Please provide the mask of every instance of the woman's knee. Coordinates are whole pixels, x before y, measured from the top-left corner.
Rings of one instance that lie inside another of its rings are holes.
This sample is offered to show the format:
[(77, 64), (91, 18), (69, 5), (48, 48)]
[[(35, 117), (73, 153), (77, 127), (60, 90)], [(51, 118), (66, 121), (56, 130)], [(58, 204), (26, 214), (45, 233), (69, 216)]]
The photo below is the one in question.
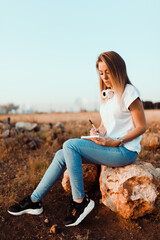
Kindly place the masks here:
[(64, 151), (69, 149), (77, 151), (79, 151), (80, 143), (81, 139), (75, 138), (74, 139), (70, 139), (64, 142), (63, 147), (63, 149)]
[(66, 148), (70, 147), (72, 145), (73, 139), (70, 139), (66, 140), (63, 144), (63, 149)]
[(57, 151), (55, 155), (55, 157), (62, 158), (64, 157), (63, 153), (63, 149), (61, 149)]

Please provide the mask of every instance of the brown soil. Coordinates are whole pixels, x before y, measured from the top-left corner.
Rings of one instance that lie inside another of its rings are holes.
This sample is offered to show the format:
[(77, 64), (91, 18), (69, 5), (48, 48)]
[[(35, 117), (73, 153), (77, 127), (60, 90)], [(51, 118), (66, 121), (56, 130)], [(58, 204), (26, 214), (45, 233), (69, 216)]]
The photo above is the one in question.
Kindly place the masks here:
[[(15, 140), (16, 145), (13, 145), (13, 141), (4, 143), (4, 140), (0, 142), (0, 210), (0, 240), (18, 240), (27, 239), (34, 240), (41, 239), (46, 240), (51, 239), (74, 240), (78, 239), (79, 240), (100, 240), (104, 239), (109, 240), (124, 240), (128, 239), (143, 240), (156, 240), (160, 239), (160, 216), (159, 199), (157, 200), (155, 212), (145, 216), (136, 220), (128, 220), (124, 219), (116, 213), (111, 211), (107, 207), (100, 203), (101, 195), (98, 184), (88, 195), (95, 201), (96, 205), (94, 209), (81, 224), (75, 227), (63, 227), (63, 221), (70, 198), (64, 191), (61, 184), (61, 178), (56, 184), (47, 194), (43, 199), (44, 213), (38, 216), (27, 215), (17, 216), (16, 217), (12, 216), (7, 213), (7, 207), (15, 202), (23, 199), (26, 195), (30, 194), (39, 181), (47, 167), (39, 174), (38, 170), (33, 176), (28, 170), (30, 170), (29, 163), (35, 159), (39, 159), (48, 162), (48, 166), (57, 150), (61, 148), (63, 141), (74, 135), (70, 129), (70, 135), (66, 135), (62, 138), (53, 141), (44, 140), (41, 146), (35, 150), (31, 150), (25, 145), (18, 143)], [(143, 150), (140, 155), (139, 159), (150, 162), (155, 166), (160, 167), (160, 150)], [(53, 224), (57, 224), (57, 231), (55, 234), (50, 233), (50, 229)], [(44, 223), (46, 219), (48, 219), (48, 223)], [(70, 123), (71, 127), (74, 123)], [(82, 125), (86, 124), (84, 121)], [(155, 129), (153, 125), (152, 130)], [(79, 129), (79, 136), (81, 133)]]

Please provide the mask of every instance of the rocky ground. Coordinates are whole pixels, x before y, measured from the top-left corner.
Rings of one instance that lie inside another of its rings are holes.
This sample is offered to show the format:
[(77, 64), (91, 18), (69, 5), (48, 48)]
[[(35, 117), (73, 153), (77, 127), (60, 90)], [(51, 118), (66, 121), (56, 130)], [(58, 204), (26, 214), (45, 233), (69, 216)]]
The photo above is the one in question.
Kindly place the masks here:
[[(12, 216), (7, 213), (7, 207), (31, 193), (34, 188), (38, 183), (52, 160), (56, 151), (61, 148), (64, 141), (70, 138), (77, 137), (88, 133), (90, 126), (86, 121), (78, 122), (73, 121), (54, 124), (42, 124), (23, 126), (19, 124), (10, 122), (8, 118), (4, 121), (0, 123), (0, 240), (43, 239), (57, 239), (67, 240), (74, 239), (83, 240), (87, 239), (92, 240), (100, 240), (104, 239), (109, 240), (139, 239), (144, 240), (154, 240), (160, 239), (160, 200), (158, 196), (155, 210), (153, 213), (137, 219), (138, 220), (125, 219), (113, 212), (101, 203), (101, 194), (98, 183), (86, 194), (95, 201), (96, 206), (90, 214), (79, 226), (67, 228), (63, 226), (63, 218), (65, 217), (70, 197), (64, 190), (61, 183), (61, 178), (57, 183), (48, 193), (43, 199), (44, 213), (38, 216), (24, 215), (16, 217)], [(153, 146), (149, 145), (151, 141), (148, 140), (148, 148), (143, 144), (139, 159), (151, 163), (156, 167), (160, 167), (160, 148), (157, 142)], [(159, 135), (160, 124), (156, 123), (148, 124), (147, 134), (154, 134)]]

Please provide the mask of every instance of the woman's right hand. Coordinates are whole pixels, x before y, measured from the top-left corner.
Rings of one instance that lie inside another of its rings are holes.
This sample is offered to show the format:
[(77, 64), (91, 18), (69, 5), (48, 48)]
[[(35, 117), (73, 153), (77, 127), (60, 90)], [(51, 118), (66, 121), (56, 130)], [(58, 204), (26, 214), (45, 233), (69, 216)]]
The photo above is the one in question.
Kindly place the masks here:
[(90, 136), (99, 135), (100, 133), (98, 129), (95, 130), (93, 127), (90, 131)]

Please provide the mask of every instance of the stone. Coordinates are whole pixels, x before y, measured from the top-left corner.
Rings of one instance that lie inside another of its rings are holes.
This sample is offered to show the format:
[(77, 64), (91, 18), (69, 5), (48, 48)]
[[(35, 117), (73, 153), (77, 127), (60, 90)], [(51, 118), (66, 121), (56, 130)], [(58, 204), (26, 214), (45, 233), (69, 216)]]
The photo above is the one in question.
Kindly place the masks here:
[(64, 126), (61, 122), (57, 122), (55, 126), (57, 128), (61, 129), (62, 132), (66, 131), (65, 130)]
[[(83, 175), (84, 185), (85, 192), (89, 192), (94, 186), (97, 182), (98, 176), (98, 165), (94, 164), (82, 164), (83, 171)], [(68, 170), (67, 169), (64, 173), (62, 181), (62, 185), (64, 189), (67, 193), (71, 193), (71, 188), (69, 178)]]
[(50, 130), (51, 128), (50, 124), (42, 124), (40, 127), (40, 131), (44, 131), (45, 132)]
[(37, 124), (36, 123), (22, 122), (17, 122), (15, 125), (16, 129), (22, 129), (30, 131), (34, 130), (37, 126)]
[(15, 129), (17, 128), (12, 127), (10, 131), (10, 135), (13, 137), (16, 137), (18, 133), (19, 132)]
[(8, 117), (2, 122), (5, 124), (10, 124), (10, 117)]
[(48, 224), (49, 222), (48, 218), (47, 217), (44, 221), (44, 223)]
[(155, 202), (159, 193), (157, 189), (158, 189), (160, 182), (160, 168), (154, 168), (152, 164), (144, 162), (138, 161), (133, 164), (123, 167), (117, 168), (113, 168), (105, 166), (102, 166), (100, 177), (100, 188), (102, 195), (102, 203), (115, 212), (119, 213), (123, 217), (127, 219), (129, 218), (136, 219), (150, 213), (152, 213), (155, 207)]
[(56, 224), (52, 225), (52, 227), (50, 229), (50, 233), (55, 234), (57, 233), (57, 224)]
[(31, 141), (28, 142), (28, 147), (33, 150), (37, 149), (39, 146), (40, 148), (40, 146), (42, 142), (38, 137), (33, 138)]
[(6, 138), (10, 136), (10, 130), (8, 130), (10, 129), (6, 130), (2, 133), (2, 137), (5, 138)]
[(160, 134), (156, 133), (146, 133), (148, 134), (143, 134), (143, 136), (141, 142), (142, 146), (143, 146), (148, 149), (155, 149), (160, 148)]

